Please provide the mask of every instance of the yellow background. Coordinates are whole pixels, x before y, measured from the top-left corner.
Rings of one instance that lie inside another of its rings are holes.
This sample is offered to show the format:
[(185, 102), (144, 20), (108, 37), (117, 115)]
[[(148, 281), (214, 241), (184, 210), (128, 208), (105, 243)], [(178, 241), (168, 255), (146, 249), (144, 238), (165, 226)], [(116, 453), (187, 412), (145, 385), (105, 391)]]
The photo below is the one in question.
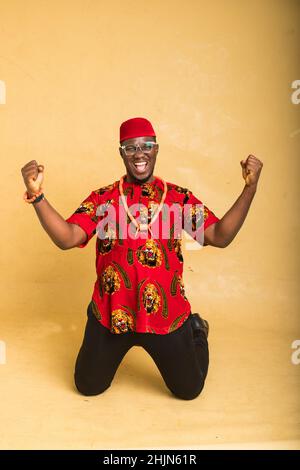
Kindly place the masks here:
[[(299, 406), (300, 365), (291, 364), (292, 342), (300, 338), (299, 305), (299, 105), (291, 103), (292, 82), (300, 78), (299, 54), (300, 28), (300, 3), (292, 0), (220, 1), (135, 1), (0, 0), (0, 79), (6, 83), (6, 104), (0, 105), (1, 209), (1, 310), (0, 339), (6, 343), (7, 364), (0, 365), (0, 404), (1, 426), (0, 448), (105, 448), (233, 446), (300, 447)], [(264, 162), (258, 188), (247, 218), (236, 238), (225, 250), (209, 246), (197, 251), (185, 251), (184, 285), (192, 307), (210, 322), (210, 367), (205, 388), (196, 400), (184, 401), (171, 397), (149, 355), (135, 346), (125, 357), (109, 390), (99, 397), (83, 397), (75, 391), (72, 378), (75, 359), (80, 346), (95, 277), (95, 237), (85, 249), (59, 250), (43, 230), (33, 208), (21, 200), (25, 189), (20, 169), (33, 158), (45, 166), (45, 196), (62, 217), (68, 217), (91, 191), (117, 180), (125, 170), (118, 152), (119, 124), (133, 116), (145, 116), (154, 124), (160, 149), (154, 174), (188, 188), (221, 218), (244, 189), (240, 161), (252, 153)]]

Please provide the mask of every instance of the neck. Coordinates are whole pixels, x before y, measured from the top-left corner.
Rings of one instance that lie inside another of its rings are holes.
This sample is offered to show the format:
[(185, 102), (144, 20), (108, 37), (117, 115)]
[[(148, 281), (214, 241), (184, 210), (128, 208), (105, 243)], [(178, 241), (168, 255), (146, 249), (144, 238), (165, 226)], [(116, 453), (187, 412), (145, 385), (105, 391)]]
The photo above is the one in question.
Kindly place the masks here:
[(152, 174), (148, 177), (142, 180), (137, 179), (132, 176), (131, 175), (127, 173), (125, 177), (125, 181), (129, 183), (141, 184), (153, 182), (154, 178), (153, 174)]

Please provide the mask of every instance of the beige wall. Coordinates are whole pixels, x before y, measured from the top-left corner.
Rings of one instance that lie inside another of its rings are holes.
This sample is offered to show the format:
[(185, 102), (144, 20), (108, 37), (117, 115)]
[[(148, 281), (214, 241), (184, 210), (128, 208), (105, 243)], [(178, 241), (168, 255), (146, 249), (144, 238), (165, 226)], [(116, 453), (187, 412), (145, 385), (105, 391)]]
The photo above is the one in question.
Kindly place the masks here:
[[(231, 206), (243, 189), (240, 161), (252, 153), (264, 162), (256, 196), (242, 229), (230, 246), (223, 250), (211, 247), (195, 252), (185, 250), (185, 281), (187, 293), (195, 311), (199, 311), (218, 329), (240, 327), (240, 333), (248, 322), (257, 325), (258, 332), (273, 331), (286, 336), (279, 357), (275, 347), (264, 352), (272, 363), (272, 356), (286, 364), (286, 373), (299, 377), (300, 366), (291, 365), (291, 342), (300, 337), (299, 306), (299, 117), (300, 105), (291, 103), (292, 82), (300, 78), (299, 50), (300, 32), (300, 10), (298, 1), (275, 0), (237, 1), (161, 1), (34, 1), (0, 0), (0, 79), (6, 84), (6, 103), (0, 105), (0, 131), (2, 226), (1, 261), (1, 311), (0, 340), (6, 341), (12, 358), (20, 355), (14, 348), (15, 331), (19, 342), (25, 330), (29, 341), (37, 334), (59, 328), (66, 333), (74, 351), (79, 347), (87, 304), (91, 296), (96, 273), (94, 265), (95, 237), (84, 250), (59, 251), (42, 229), (33, 208), (22, 201), (24, 187), (20, 169), (29, 160), (35, 159), (45, 166), (45, 194), (50, 202), (63, 217), (69, 216), (90, 191), (118, 179), (125, 171), (118, 153), (119, 124), (129, 117), (144, 116), (151, 120), (157, 132), (160, 149), (155, 174), (189, 188), (221, 218)], [(294, 409), (296, 405), (296, 386), (290, 388)], [(0, 364), (0, 373), (9, 368)]]

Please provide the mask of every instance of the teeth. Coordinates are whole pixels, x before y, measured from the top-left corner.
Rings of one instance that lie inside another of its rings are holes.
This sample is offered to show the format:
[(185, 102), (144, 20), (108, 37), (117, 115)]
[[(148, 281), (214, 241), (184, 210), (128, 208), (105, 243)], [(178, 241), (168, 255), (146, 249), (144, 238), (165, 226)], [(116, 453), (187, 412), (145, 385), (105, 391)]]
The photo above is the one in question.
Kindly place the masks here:
[(142, 173), (144, 173), (147, 165), (147, 162), (139, 162), (134, 164), (137, 172)]

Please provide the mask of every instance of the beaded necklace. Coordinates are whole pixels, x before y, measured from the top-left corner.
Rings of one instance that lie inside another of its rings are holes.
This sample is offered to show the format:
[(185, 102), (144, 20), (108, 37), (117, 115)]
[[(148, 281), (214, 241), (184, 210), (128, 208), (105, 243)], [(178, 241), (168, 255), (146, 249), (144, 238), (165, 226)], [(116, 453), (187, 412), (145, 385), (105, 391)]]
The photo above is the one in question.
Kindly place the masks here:
[(124, 179), (126, 175), (122, 176), (119, 182), (119, 190), (122, 201), (125, 209), (131, 221), (132, 221), (136, 228), (135, 237), (136, 237), (139, 231), (148, 231), (148, 229), (153, 237), (153, 233), (151, 229), (151, 225), (154, 223), (158, 216), (163, 206), (166, 197), (167, 191), (167, 185), (165, 181), (160, 178), (156, 177), (154, 178), (156, 178), (163, 182), (164, 187), (164, 191), (159, 205), (153, 216), (151, 216), (151, 220), (149, 224), (147, 223), (138, 223), (131, 213), (128, 207), (124, 194), (123, 189), (123, 185)]

